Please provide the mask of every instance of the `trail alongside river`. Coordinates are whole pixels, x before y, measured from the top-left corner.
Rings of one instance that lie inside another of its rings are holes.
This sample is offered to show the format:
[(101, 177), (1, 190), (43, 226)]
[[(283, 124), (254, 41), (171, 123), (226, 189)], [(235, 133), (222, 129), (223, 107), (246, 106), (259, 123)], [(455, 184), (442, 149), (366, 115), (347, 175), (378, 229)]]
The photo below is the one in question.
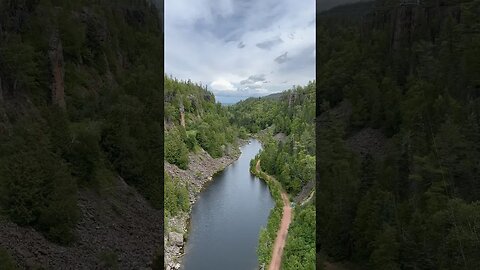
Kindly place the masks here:
[[(290, 225), (292, 217), (292, 209), (286, 192), (282, 191), (281, 194), (284, 206), (283, 207), (283, 212), (279, 230), (278, 230), (277, 234), (272, 251), (272, 258), (269, 264), (268, 270), (279, 270), (281, 266), (281, 261), (287, 237), (289, 225)], [(256, 165), (257, 172), (261, 172), (260, 161), (259, 159)], [(272, 176), (268, 175), (270, 181), (276, 181)]]
[(282, 191), (281, 195), (284, 203), (282, 220), (281, 221), (280, 227), (277, 233), (276, 239), (274, 244), (272, 258), (268, 270), (279, 270), (281, 265), (281, 261), (287, 237), (289, 225), (291, 224), (292, 211), (288, 197), (285, 192)]

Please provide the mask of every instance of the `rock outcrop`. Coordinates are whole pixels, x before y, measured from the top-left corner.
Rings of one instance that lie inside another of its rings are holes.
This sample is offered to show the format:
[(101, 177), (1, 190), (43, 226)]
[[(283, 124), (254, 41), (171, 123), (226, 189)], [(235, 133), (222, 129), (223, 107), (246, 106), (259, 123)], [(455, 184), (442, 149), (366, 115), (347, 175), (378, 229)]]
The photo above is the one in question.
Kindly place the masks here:
[(180, 116), (180, 122), (181, 126), (185, 128), (185, 110), (184, 106), (182, 102), (181, 101), (179, 106)]
[(171, 244), (177, 246), (183, 246), (184, 242), (184, 239), (183, 234), (175, 232), (170, 232), (168, 235), (168, 239)]
[(49, 50), (48, 54), (49, 56), (51, 67), (52, 76), (51, 89), (52, 103), (62, 108), (66, 107), (65, 101), (65, 97), (64, 74), (65, 76), (64, 66), (63, 49), (62, 44), (58, 30), (55, 30), (52, 35), (50, 39)]

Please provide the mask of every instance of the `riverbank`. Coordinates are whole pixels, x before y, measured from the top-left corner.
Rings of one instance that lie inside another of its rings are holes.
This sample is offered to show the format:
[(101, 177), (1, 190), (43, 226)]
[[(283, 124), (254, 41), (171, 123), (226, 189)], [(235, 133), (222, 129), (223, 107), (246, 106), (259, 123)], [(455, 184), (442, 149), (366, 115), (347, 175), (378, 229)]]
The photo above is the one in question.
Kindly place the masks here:
[(182, 213), (176, 216), (165, 217), (165, 232), (164, 236), (165, 254), (165, 262), (164, 260), (165, 269), (171, 270), (176, 269), (180, 269), (182, 265), (182, 258), (184, 254), (184, 247), (187, 240), (188, 230), (188, 223), (192, 208), (196, 201), (199, 193), (203, 190), (212, 179), (214, 175), (222, 171), (228, 166), (237, 160), (241, 153), (240, 148), (250, 141), (239, 139), (237, 142), (238, 147), (231, 149), (230, 153), (220, 158), (212, 158), (207, 152), (202, 149), (196, 153), (189, 153), (189, 164), (187, 170), (183, 170), (174, 165), (164, 162), (165, 170), (170, 176), (178, 181), (182, 181), (187, 187), (189, 192), (190, 206), (188, 213)]
[(265, 269), (266, 265), (269, 269), (280, 269), (281, 258), (283, 253), (283, 249), (287, 237), (288, 227), (291, 221), (291, 210), (288, 195), (282, 191), (281, 185), (272, 177), (261, 170), (260, 160), (256, 157), (251, 164), (251, 172), (258, 177), (266, 182), (275, 201), (275, 206), (272, 210), (269, 216), (266, 228), (261, 230), (257, 251), (259, 259), (260, 269)]

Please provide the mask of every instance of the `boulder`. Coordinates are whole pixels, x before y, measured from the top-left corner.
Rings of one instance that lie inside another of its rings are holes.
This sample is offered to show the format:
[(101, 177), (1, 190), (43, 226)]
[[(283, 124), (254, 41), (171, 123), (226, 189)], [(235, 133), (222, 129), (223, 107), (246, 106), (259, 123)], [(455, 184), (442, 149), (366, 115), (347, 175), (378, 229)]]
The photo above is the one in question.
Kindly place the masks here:
[(170, 232), (169, 235), (169, 240), (173, 245), (178, 246), (183, 246), (183, 234), (175, 232)]

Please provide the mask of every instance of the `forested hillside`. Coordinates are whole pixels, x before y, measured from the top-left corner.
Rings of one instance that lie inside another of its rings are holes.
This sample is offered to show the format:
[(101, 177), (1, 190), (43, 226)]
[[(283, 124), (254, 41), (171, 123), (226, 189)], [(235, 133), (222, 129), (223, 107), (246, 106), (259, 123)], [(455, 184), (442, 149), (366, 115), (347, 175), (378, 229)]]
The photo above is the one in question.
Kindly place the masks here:
[(230, 108), (233, 112), (233, 121), (246, 128), (249, 133), (256, 133), (269, 127), (273, 128), (271, 136), (264, 136), (264, 148), (260, 156), (262, 168), (267, 173), (276, 177), (282, 184), (289, 194), (296, 196), (307, 182), (314, 179), (315, 163), (315, 128), (314, 124), (315, 110), (315, 82), (308, 85), (284, 92), (280, 99), (264, 98), (251, 98), (238, 103)]
[[(316, 84), (313, 82), (304, 87), (296, 87), (279, 95), (256, 98), (250, 98), (234, 105), (229, 108), (233, 113), (232, 121), (245, 128), (251, 133), (257, 134), (262, 141), (264, 148), (254, 162), (255, 165), (257, 158), (261, 160), (261, 170), (275, 177), (296, 203), (306, 202), (314, 187), (315, 167), (315, 98)], [(314, 202), (310, 203), (297, 207), (289, 231), (282, 262), (282, 269), (315, 269), (315, 209)], [(260, 264), (268, 265), (271, 259), (272, 247), (279, 225), (282, 212), (280, 194), (273, 194), (280, 200), (270, 215), (267, 227), (261, 232), (258, 251)], [(276, 187), (270, 187), (275, 193)]]
[[(119, 179), (134, 187), (156, 208), (162, 208), (162, 151), (163, 123), (161, 117), (163, 108), (162, 79), (158, 74), (163, 74), (162, 36), (158, 10), (149, 1), (127, 0), (116, 1), (62, 0), (13, 1), (0, 1), (0, 214), (19, 225), (32, 227), (41, 232), (51, 241), (62, 244), (76, 245), (78, 238), (76, 226), (84, 217), (77, 201), (78, 196), (83, 197), (82, 190), (95, 190), (99, 198), (114, 191)], [(146, 260), (151, 260), (152, 254), (143, 254)], [(83, 261), (90, 263), (90, 256)]]
[[(164, 92), (165, 104), (165, 113), (164, 117), (165, 125), (165, 147), (164, 152), (166, 161), (177, 166), (184, 170), (188, 168), (189, 160), (189, 154), (197, 153), (203, 148), (212, 158), (219, 158), (233, 153), (238, 146), (237, 141), (239, 137), (246, 138), (246, 132), (240, 132), (238, 128), (230, 123), (230, 114), (227, 109), (215, 101), (214, 95), (203, 86), (187, 81), (181, 81), (165, 76), (165, 88)], [(178, 196), (172, 193), (174, 189), (166, 188), (166, 202), (174, 202)], [(174, 214), (179, 207), (174, 204), (167, 203), (166, 212)]]
[(220, 103), (216, 103), (214, 95), (203, 86), (195, 84), (189, 81), (184, 83), (165, 76), (165, 118), (167, 131), (165, 138), (165, 159), (171, 163), (177, 165), (181, 168), (185, 169), (188, 164), (188, 151), (195, 151), (200, 147), (207, 151), (212, 157), (217, 158), (229, 153), (231, 147), (239, 136), (245, 138), (246, 133), (239, 134), (239, 129), (230, 124), (228, 111)]
[(399, 1), (377, 1), (369, 15), (356, 20), (346, 20), (341, 16), (321, 16), (317, 28), (317, 70), (318, 76), (317, 115), (319, 128), (318, 141), (318, 236), (322, 257), (330, 261), (353, 262), (361, 269), (480, 269), (480, 243), (478, 234), (480, 227), (480, 83), (480, 1), (446, 1), (432, 0), (402, 6)]

